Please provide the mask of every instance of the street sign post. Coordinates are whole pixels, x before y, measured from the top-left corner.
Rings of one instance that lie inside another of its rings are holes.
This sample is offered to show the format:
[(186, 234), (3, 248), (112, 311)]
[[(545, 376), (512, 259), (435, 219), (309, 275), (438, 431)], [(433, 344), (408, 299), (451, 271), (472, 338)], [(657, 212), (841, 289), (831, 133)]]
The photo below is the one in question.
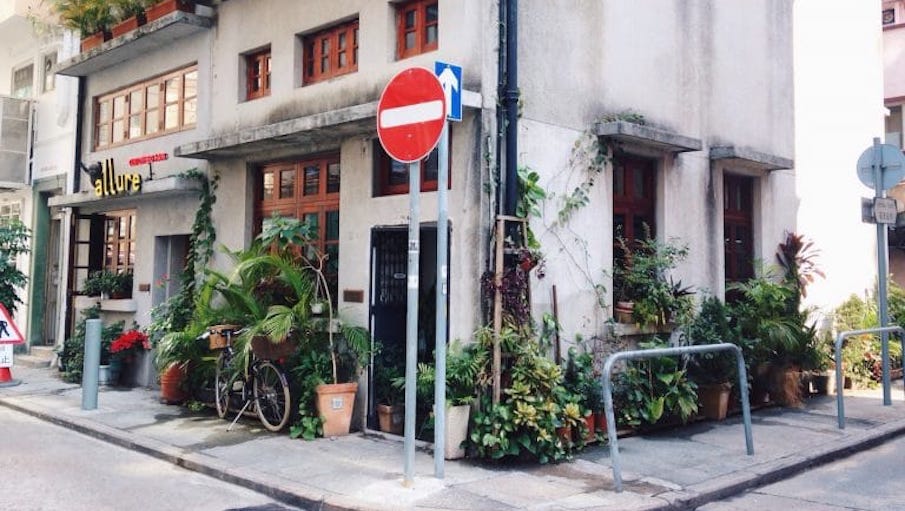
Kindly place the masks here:
[[(888, 326), (887, 284), (888, 276), (888, 223), (895, 223), (896, 209), (894, 200), (890, 200), (885, 197), (885, 191), (895, 186), (905, 178), (905, 156), (899, 148), (888, 144), (880, 144), (879, 138), (874, 138), (872, 146), (867, 148), (859, 157), (856, 168), (857, 174), (862, 183), (874, 189), (873, 218), (876, 222), (878, 270), (878, 305), (881, 329)], [(891, 405), (889, 356), (887, 339), (888, 335), (884, 330), (882, 334), (882, 359), (883, 397), (884, 405)]]
[(439, 80), (444, 91), (447, 108), (447, 120), (452, 121), (462, 121), (462, 68), (459, 66), (439, 61), (435, 61), (435, 73)]
[(380, 97), (377, 110), (377, 132), (381, 144), (388, 154), (397, 161), (409, 164), (409, 201), (410, 205), (408, 239), (406, 339), (404, 446), (404, 471), (403, 484), (410, 487), (413, 483), (415, 440), (416, 380), (419, 286), (420, 230), (420, 160), (429, 154), (437, 144), (446, 123), (446, 102), (444, 90), (436, 76), (425, 68), (410, 68), (400, 72), (390, 80)]
[(21, 380), (13, 380), (10, 368), (13, 366), (13, 345), (24, 343), (25, 339), (15, 324), (11, 315), (4, 305), (0, 303), (0, 387), (12, 386), (20, 384)]

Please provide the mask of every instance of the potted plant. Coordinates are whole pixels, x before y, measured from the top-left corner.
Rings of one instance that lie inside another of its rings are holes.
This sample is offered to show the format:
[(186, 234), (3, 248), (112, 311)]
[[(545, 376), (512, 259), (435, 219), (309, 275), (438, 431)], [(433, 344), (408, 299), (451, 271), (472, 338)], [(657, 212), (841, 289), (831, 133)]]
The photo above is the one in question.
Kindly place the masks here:
[(404, 396), (402, 390), (393, 384), (396, 379), (402, 377), (402, 369), (396, 364), (386, 363), (386, 358), (382, 357), (384, 363), (377, 363), (374, 380), (376, 397), (378, 401), (377, 410), (379, 427), (381, 431), (399, 435), (403, 433), (405, 407), (404, 406)]
[(569, 349), (564, 371), (564, 386), (576, 396), (586, 427), (584, 442), (588, 443), (594, 440), (596, 436), (598, 414), (603, 400), (603, 389), (598, 377), (595, 373), (593, 365), (593, 356), (587, 352), (580, 353), (573, 347)]
[(195, 9), (195, 0), (164, 0), (155, 2), (147, 8), (146, 13), (147, 20), (149, 23), (178, 10), (184, 12), (193, 13)]
[(119, 37), (133, 31), (146, 23), (145, 9), (149, 3), (148, 0), (113, 0), (112, 7), (114, 17), (117, 22), (111, 29), (112, 37)]
[[(697, 384), (697, 393), (701, 416), (715, 420), (723, 420), (727, 415), (732, 383), (737, 374), (736, 359), (728, 352), (710, 352), (696, 355), (690, 361), (688, 368), (689, 378)], [(711, 296), (703, 300), (700, 311), (684, 328), (685, 336), (689, 345), (703, 345), (719, 343), (735, 343), (738, 336), (729, 325), (729, 311), (719, 298)]]
[(109, 350), (112, 356), (120, 361), (122, 365), (121, 376), (121, 381), (125, 380), (129, 384), (130, 384), (140, 356), (151, 348), (148, 336), (137, 328), (133, 328), (120, 334), (111, 342)]
[(78, 31), (82, 38), (81, 51), (85, 52), (99, 45), (110, 38), (109, 28), (113, 20), (113, 16), (109, 3), (105, 0), (53, 0), (53, 8), (60, 18), (61, 24), (66, 28)]

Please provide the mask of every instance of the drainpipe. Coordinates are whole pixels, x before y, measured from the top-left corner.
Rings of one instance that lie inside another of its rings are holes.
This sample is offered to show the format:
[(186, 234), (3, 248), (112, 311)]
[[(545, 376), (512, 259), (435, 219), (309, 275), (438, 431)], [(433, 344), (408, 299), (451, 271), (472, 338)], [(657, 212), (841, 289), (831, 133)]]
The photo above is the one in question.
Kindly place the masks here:
[(86, 91), (86, 77), (80, 75), (78, 78), (76, 111), (74, 156), (73, 169), (73, 188), (70, 193), (77, 193), (80, 191), (81, 171), (81, 159), (83, 131), (84, 107), (84, 103)]
[(495, 168), (497, 181), (496, 194), (496, 214), (503, 214), (503, 196), (505, 187), (503, 176), (503, 139), (505, 112), (505, 106), (502, 100), (505, 92), (505, 15), (506, 11), (505, 0), (498, 0), (498, 55), (497, 88), (498, 99), (496, 111), (496, 135), (495, 139), (496, 149), (496, 164)]
[(506, 41), (505, 49), (506, 69), (504, 104), (506, 119), (506, 148), (505, 163), (506, 167), (505, 180), (505, 215), (515, 215), (517, 200), (517, 188), (518, 184), (517, 169), (518, 148), (517, 144), (518, 134), (518, 101), (519, 97), (518, 80), (518, 54), (517, 50), (518, 26), (517, 22), (518, 14), (518, 0), (506, 0), (506, 15), (505, 19)]

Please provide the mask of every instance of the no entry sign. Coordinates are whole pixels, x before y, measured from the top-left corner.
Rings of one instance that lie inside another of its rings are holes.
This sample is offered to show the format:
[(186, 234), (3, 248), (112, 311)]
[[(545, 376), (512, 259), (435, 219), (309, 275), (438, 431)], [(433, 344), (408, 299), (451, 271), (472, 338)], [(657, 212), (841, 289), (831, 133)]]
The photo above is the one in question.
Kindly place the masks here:
[(437, 143), (446, 119), (445, 93), (437, 77), (430, 70), (415, 67), (407, 69), (394, 76), (387, 85), (380, 98), (377, 111), (377, 126), (378, 136), (382, 146), (391, 157), (400, 162), (409, 163), (421, 160), (430, 153)]

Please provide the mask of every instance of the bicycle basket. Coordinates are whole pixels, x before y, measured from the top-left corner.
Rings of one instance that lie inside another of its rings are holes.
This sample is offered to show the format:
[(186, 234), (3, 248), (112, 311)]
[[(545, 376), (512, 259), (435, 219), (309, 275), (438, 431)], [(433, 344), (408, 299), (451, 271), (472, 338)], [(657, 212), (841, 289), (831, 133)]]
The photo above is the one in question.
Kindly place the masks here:
[(229, 339), (234, 332), (240, 329), (239, 325), (223, 324), (221, 325), (215, 325), (210, 328), (210, 335), (208, 339), (209, 343), (209, 350), (215, 350), (222, 349), (227, 347), (229, 343)]
[(251, 341), (252, 351), (257, 358), (267, 360), (277, 360), (288, 357), (294, 354), (297, 348), (297, 344), (290, 339), (286, 339), (281, 342), (277, 343), (272, 342), (268, 336), (254, 336)]

